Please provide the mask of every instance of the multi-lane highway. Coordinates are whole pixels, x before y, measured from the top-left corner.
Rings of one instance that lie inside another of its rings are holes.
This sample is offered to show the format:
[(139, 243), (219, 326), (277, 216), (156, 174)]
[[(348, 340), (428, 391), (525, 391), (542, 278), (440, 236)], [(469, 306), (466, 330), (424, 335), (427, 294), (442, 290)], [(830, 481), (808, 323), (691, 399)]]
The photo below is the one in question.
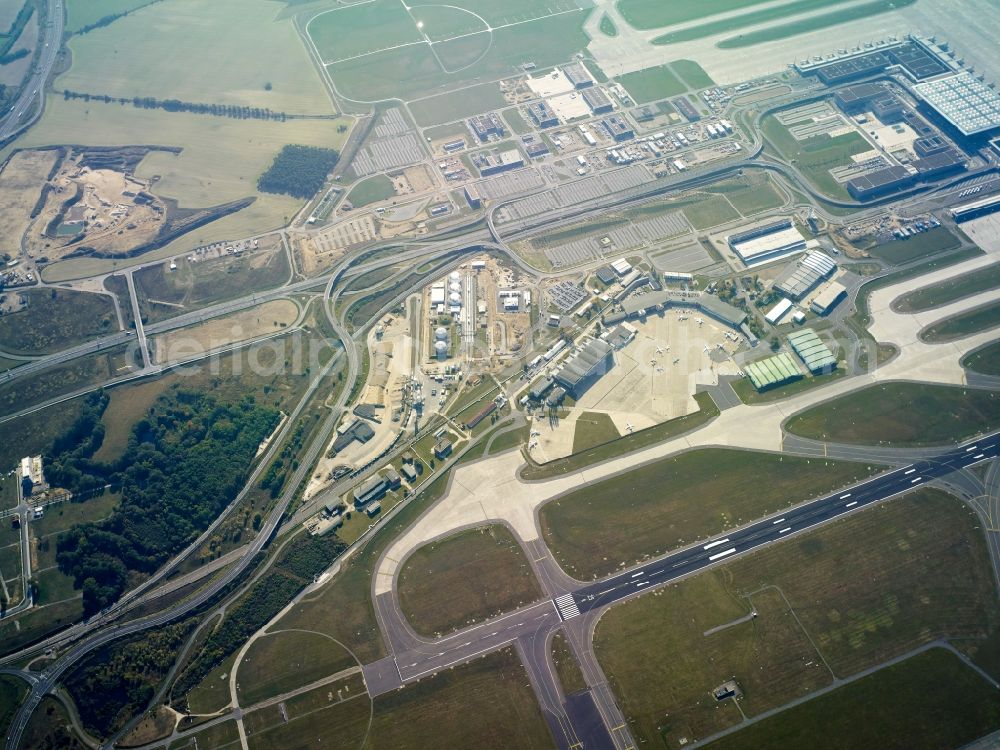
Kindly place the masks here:
[(47, 19), (41, 30), (41, 35), (38, 44), (42, 46), (30, 74), (23, 84), (19, 96), (8, 112), (2, 113), (0, 120), (0, 145), (32, 124), (41, 113), (45, 87), (59, 54), (64, 28), (64, 14), (61, 0), (48, 0), (46, 7)]

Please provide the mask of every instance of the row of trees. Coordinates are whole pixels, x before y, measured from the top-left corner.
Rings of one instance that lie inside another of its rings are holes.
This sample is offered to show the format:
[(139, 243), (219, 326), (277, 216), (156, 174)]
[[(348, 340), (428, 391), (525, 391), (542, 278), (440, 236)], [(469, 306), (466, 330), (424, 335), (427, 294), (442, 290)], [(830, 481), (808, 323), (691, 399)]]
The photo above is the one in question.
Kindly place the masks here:
[(184, 112), (236, 119), (252, 119), (285, 122), (289, 116), (284, 112), (276, 112), (266, 108), (222, 104), (185, 102), (177, 99), (157, 99), (153, 97), (113, 97), (106, 94), (95, 94), (74, 91), (66, 89), (62, 92), (65, 100), (79, 99), (88, 102), (95, 101), (107, 104), (117, 103), (123, 106), (130, 104), (136, 108), (145, 109), (160, 109), (170, 112)]
[(53, 484), (79, 492), (109, 483), (120, 487), (122, 501), (108, 519), (75, 525), (58, 537), (56, 557), (60, 570), (74, 579), (74, 585), (82, 590), (85, 613), (89, 615), (109, 605), (121, 595), (135, 576), (152, 574), (204, 530), (237, 495), (260, 442), (272, 431), (280, 416), (275, 409), (264, 407), (248, 397), (238, 404), (222, 404), (209, 395), (181, 390), (161, 399), (133, 428), (129, 443), (121, 458), (110, 464), (92, 458), (103, 440), (104, 426), (99, 419), (108, 400), (100, 393), (88, 400), (88, 407), (67, 433), (54, 443), (48, 471)]
[(105, 15), (94, 22), (83, 26), (74, 33), (79, 34), (85, 34), (91, 31), (108, 26), (115, 21), (128, 15), (132, 12), (139, 10), (163, 0), (151, 0), (146, 4), (130, 10), (125, 10), (119, 13)]

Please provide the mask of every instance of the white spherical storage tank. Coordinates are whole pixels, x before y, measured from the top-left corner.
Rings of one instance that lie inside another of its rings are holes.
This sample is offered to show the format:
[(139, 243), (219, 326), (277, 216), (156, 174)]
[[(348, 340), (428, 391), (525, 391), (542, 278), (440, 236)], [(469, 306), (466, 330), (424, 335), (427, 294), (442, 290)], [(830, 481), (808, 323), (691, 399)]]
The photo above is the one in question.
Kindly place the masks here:
[(461, 273), (458, 271), (453, 271), (450, 275), (450, 279), (453, 281), (460, 281), (461, 277)]
[(435, 354), (439, 359), (443, 359), (447, 358), (448, 350), (448, 345), (443, 341), (437, 341), (434, 346)]
[(462, 299), (461, 294), (456, 292), (452, 292), (449, 296), (450, 302), (454, 304), (460, 304)]
[(448, 330), (443, 327), (438, 327), (435, 331), (435, 336), (438, 341), (445, 341), (448, 337)]

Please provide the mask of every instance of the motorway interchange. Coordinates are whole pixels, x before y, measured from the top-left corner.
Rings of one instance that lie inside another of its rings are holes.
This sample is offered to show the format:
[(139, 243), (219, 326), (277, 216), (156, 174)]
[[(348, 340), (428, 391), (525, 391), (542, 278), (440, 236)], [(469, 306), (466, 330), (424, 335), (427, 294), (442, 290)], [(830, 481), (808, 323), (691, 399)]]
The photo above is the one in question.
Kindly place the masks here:
[[(676, 175), (619, 195), (608, 195), (522, 221), (498, 224), (496, 218), (504, 203), (492, 206), (483, 222), (475, 222), (446, 238), (401, 244), (406, 250), (384, 259), (355, 261), (389, 243), (348, 254), (331, 270), (318, 277), (288, 283), (150, 325), (142, 325), (133, 277), (139, 265), (125, 272), (137, 327), (135, 334), (125, 331), (37, 360), (0, 375), (0, 382), (14, 381), (88, 354), (136, 341), (143, 366), (135, 373), (103, 383), (107, 388), (163, 373), (168, 369), (151, 363), (146, 337), (187, 326), (301, 292), (320, 292), (328, 325), (345, 347), (311, 380), (308, 389), (259, 460), (241, 492), (223, 514), (170, 564), (100, 615), (2, 660), (5, 665), (52, 650), (57, 658), (30, 678), (31, 693), (11, 728), (6, 747), (15, 750), (33, 710), (69, 670), (94, 651), (118, 639), (168, 623), (206, 604), (242, 575), (273, 539), (299, 531), (299, 522), (316, 510), (316, 503), (295, 510), (294, 524), (283, 523), (283, 516), (344, 412), (349, 409), (350, 386), (342, 388), (328, 415), (312, 439), (285, 491), (253, 540), (228, 559), (235, 563), (182, 603), (140, 617), (134, 613), (161, 593), (168, 577), (208, 538), (238, 505), (289, 436), (300, 413), (319, 390), (328, 387), (331, 372), (346, 366), (345, 383), (354, 384), (362, 375), (360, 352), (369, 326), (350, 331), (336, 305), (348, 279), (407, 260), (415, 266), (429, 262), (444, 271), (471, 254), (486, 250), (506, 255), (510, 262), (539, 277), (556, 277), (557, 273), (537, 274), (509, 245), (543, 228), (549, 229), (708, 184), (746, 170), (765, 169), (800, 187), (820, 202), (816, 211), (827, 219), (843, 221), (824, 207), (853, 211), (855, 221), (884, 211), (887, 203), (911, 211), (926, 207), (967, 180), (996, 174), (992, 164), (956, 179), (870, 204), (821, 198), (796, 167), (764, 153), (764, 141), (757, 136), (762, 113), (734, 115), (756, 139), (741, 159), (700, 173)], [(633, 737), (591, 649), (594, 622), (607, 607), (665, 584), (893, 498), (920, 485), (953, 483), (973, 497), (969, 467), (996, 459), (1000, 433), (993, 433), (954, 448), (894, 452), (887, 461), (897, 468), (840, 491), (795, 505), (775, 517), (765, 518), (598, 581), (583, 583), (564, 574), (539, 538), (523, 540), (547, 596), (543, 601), (433, 641), (422, 639), (408, 626), (394, 591), (372, 591), (379, 624), (393, 655), (363, 666), (369, 693), (376, 696), (505, 646), (517, 647), (559, 747), (633, 747)], [(554, 631), (564, 630), (591, 688), (582, 695), (564, 696), (548, 665), (548, 643)], [(34, 120), (37, 89), (45, 84), (59, 49), (56, 43), (41, 58), (37, 72), (0, 129), (0, 142), (15, 135)], [(62, 35), (62, 5), (51, 1), (46, 36), (58, 41)], [(2, 422), (30, 414), (91, 389), (86, 388), (3, 417)], [(400, 290), (370, 318), (373, 322), (414, 290)], [(348, 491), (351, 481), (332, 484), (330, 495)], [(786, 450), (806, 454), (814, 447), (789, 443)], [(991, 469), (984, 489), (995, 491), (995, 471)], [(461, 452), (442, 467), (445, 472), (461, 459)], [(234, 351), (260, 341), (256, 339), (227, 348)], [(468, 323), (463, 335), (468, 345), (473, 335)], [(206, 353), (173, 365), (201, 361)], [(803, 92), (792, 92), (786, 101), (801, 98)], [(26, 523), (27, 504), (18, 507)], [(838, 447), (847, 456), (851, 447)]]

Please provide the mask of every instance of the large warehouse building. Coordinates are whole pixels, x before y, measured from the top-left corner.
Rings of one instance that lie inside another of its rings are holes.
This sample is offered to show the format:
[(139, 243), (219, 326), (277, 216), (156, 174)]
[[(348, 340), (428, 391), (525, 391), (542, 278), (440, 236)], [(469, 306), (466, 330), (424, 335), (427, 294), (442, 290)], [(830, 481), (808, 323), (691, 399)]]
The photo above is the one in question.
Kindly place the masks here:
[(954, 75), (914, 84), (913, 90), (924, 102), (964, 136), (974, 136), (1000, 128), (1000, 94), (969, 71), (962, 71)]
[(771, 357), (751, 363), (745, 366), (744, 370), (754, 386), (759, 392), (795, 380), (802, 378), (802, 373), (790, 355), (785, 352)]
[(731, 235), (728, 239), (729, 246), (746, 266), (750, 267), (800, 252), (806, 249), (806, 239), (790, 220), (783, 220)]
[(567, 359), (553, 379), (571, 395), (576, 398), (584, 392), (597, 380), (612, 368), (614, 364), (611, 345), (600, 339), (591, 339)]
[(788, 336), (788, 340), (794, 351), (802, 360), (808, 369), (814, 374), (829, 372), (837, 367), (837, 359), (829, 348), (812, 329), (807, 328), (796, 332)]
[(814, 251), (809, 253), (787, 268), (779, 275), (774, 284), (774, 288), (794, 300), (798, 300), (805, 296), (824, 279), (829, 277), (836, 270), (836, 263), (828, 256), (820, 252)]

